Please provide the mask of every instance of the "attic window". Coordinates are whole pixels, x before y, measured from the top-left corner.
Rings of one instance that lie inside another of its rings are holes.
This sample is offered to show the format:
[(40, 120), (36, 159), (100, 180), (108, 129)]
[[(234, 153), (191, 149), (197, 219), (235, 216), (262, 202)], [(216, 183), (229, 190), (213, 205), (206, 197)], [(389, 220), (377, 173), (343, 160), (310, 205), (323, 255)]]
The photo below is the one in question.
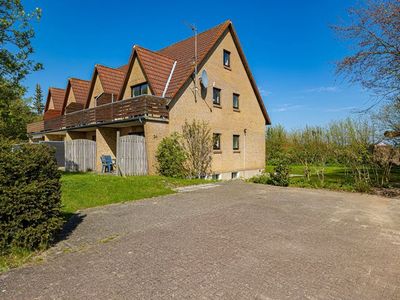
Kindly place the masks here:
[(225, 50), (223, 52), (223, 63), (224, 67), (226, 67), (230, 68), (230, 55), (231, 53), (229, 51)]
[(146, 82), (137, 85), (131, 86), (131, 97), (138, 97), (136, 96), (144, 95), (148, 94), (148, 85)]

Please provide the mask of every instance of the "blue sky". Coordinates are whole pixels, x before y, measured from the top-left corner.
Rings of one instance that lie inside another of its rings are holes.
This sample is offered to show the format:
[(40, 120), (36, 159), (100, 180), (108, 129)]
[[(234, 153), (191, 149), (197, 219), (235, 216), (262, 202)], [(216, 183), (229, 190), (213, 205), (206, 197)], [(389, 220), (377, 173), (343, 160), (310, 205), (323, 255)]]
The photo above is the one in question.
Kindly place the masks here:
[(27, 8), (42, 7), (43, 16), (40, 22), (35, 24), (36, 37), (33, 43), (36, 52), (34, 58), (44, 64), (44, 70), (30, 75), (25, 81), (29, 96), (33, 94), (35, 84), (39, 82), (46, 93), (49, 86), (65, 87), (68, 76), (90, 79), (96, 63), (112, 66), (119, 66), (127, 62), (133, 45), (137, 44), (150, 49), (156, 50), (190, 36), (191, 32), (185, 23), (194, 23), (201, 32), (228, 19), (232, 20), (253, 73), (262, 95), (273, 124), (282, 124), (289, 128), (300, 128), (306, 125), (323, 125), (333, 120), (352, 115), (359, 109), (366, 108), (371, 101), (370, 96), (358, 86), (351, 86), (334, 74), (334, 63), (349, 52), (349, 45), (338, 39), (329, 26), (347, 19), (347, 8), (360, 2), (351, 0), (267, 1), (149, 1), (125, 1), (61, 0), (59, 1), (25, 1)]

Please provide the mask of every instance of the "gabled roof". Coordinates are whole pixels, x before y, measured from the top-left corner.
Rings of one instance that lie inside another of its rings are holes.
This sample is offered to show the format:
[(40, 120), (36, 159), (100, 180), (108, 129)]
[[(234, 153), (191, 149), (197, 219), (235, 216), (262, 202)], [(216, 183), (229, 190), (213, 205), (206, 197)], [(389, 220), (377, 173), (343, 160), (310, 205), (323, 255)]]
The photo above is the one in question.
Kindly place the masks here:
[[(162, 49), (157, 52), (170, 57), (178, 62), (177, 64), (170, 82), (166, 97), (174, 98), (183, 85), (194, 72), (194, 36)], [(197, 64), (201, 63), (209, 52), (231, 23), (229, 20), (197, 35), (197, 49), (198, 57)]]
[[(183, 88), (192, 78), (194, 71), (194, 37), (191, 37), (155, 52), (136, 46), (134, 47), (130, 58), (125, 76), (124, 82), (121, 88), (120, 97), (121, 98), (126, 87), (134, 59), (137, 57), (152, 92), (157, 96), (162, 96), (162, 92), (167, 87), (165, 97), (174, 99)], [(263, 101), (240, 44), (236, 33), (230, 20), (229, 20), (197, 35), (197, 49), (198, 57), (197, 61), (199, 70), (204, 65), (209, 55), (213, 52), (227, 32), (230, 31), (254, 91), (267, 124), (271, 124), (270, 119), (264, 105)], [(172, 68), (176, 61), (176, 67)], [(170, 80), (167, 79), (171, 76)]]
[(163, 55), (149, 50), (138, 46), (136, 46), (136, 51), (139, 61), (148, 80), (151, 89), (156, 96), (162, 96), (172, 69), (174, 65), (175, 60)]
[(85, 108), (89, 107), (96, 79), (96, 75), (98, 75), (103, 89), (103, 92), (107, 94), (114, 94), (116, 98), (114, 99), (118, 99), (122, 84), (125, 77), (125, 74), (127, 67), (126, 65), (116, 69), (96, 64), (95, 68), (89, 88), (87, 99), (85, 103)]
[(49, 109), (50, 101), (51, 98), (53, 100), (54, 110), (61, 111), (64, 101), (65, 93), (65, 89), (50, 87), (48, 91), (48, 93), (45, 108), (45, 112)]
[(62, 109), (62, 113), (66, 112), (65, 111), (65, 108), (68, 101), (68, 97), (71, 89), (72, 89), (74, 94), (76, 103), (81, 104), (83, 108), (84, 107), (85, 107), (88, 95), (90, 83), (90, 81), (80, 79), (76, 78), (69, 78), (65, 94), (64, 101)]

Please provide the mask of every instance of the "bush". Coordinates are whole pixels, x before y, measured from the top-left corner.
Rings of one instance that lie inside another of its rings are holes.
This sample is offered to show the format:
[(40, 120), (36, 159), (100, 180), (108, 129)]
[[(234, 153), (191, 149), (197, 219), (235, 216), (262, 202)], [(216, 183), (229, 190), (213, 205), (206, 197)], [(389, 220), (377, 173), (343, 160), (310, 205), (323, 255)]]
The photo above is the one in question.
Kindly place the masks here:
[(57, 231), (61, 229), (63, 222), (60, 211), (61, 203), (60, 176), (52, 149), (45, 145), (37, 145), (27, 144), (13, 147), (9, 142), (0, 141), (0, 254), (7, 254), (13, 248), (35, 249), (44, 248), (53, 240)]
[(261, 184), (269, 184), (270, 178), (269, 174), (265, 173), (262, 174), (257, 176), (255, 176), (249, 179), (250, 182)]
[(267, 184), (279, 186), (289, 186), (290, 180), (290, 170), (287, 162), (281, 161), (280, 161), (276, 167), (275, 166), (274, 172), (260, 174), (262, 175), (255, 176), (249, 179), (250, 182), (261, 184)]
[(170, 136), (163, 139), (160, 143), (157, 150), (156, 156), (158, 163), (158, 171), (161, 175), (169, 177), (180, 178), (184, 178), (186, 174), (185, 168), (186, 154), (181, 144), (181, 136), (176, 133)]
[(268, 184), (279, 186), (289, 186), (290, 180), (290, 170), (289, 165), (285, 162), (280, 162), (275, 168), (274, 172), (271, 173), (269, 179)]

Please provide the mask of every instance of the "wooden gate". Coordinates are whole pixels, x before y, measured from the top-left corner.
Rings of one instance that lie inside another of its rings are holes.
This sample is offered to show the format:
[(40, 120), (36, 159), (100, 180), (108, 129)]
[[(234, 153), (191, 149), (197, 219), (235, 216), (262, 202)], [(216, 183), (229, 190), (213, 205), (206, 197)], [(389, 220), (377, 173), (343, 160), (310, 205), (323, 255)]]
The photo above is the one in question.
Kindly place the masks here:
[(122, 175), (147, 175), (148, 172), (145, 139), (143, 136), (135, 135), (127, 135), (119, 138), (117, 149), (117, 163), (118, 173)]
[(91, 140), (83, 139), (75, 139), (77, 140), (65, 141), (65, 167), (66, 171), (72, 171), (74, 172), (79, 171), (83, 172), (95, 170), (96, 168), (96, 142)]

